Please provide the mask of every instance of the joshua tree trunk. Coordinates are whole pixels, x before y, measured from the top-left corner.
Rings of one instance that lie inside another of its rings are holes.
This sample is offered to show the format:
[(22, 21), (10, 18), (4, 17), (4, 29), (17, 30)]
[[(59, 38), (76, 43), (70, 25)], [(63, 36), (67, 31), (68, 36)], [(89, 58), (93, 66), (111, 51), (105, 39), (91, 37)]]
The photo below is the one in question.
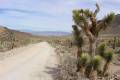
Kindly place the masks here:
[(95, 70), (93, 70), (90, 75), (90, 80), (97, 80), (97, 71)]
[(77, 66), (77, 71), (75, 72), (79, 72), (80, 70), (80, 68), (79, 59), (82, 53), (82, 47), (78, 47), (77, 56), (78, 61)]
[[(93, 58), (96, 54), (97, 42), (97, 38), (93, 39), (94, 40), (90, 39), (89, 40), (89, 51), (91, 52), (89, 52), (91, 55), (91, 59), (93, 59)], [(91, 76), (94, 72), (93, 67), (91, 67), (90, 70), (89, 76)], [(95, 79), (94, 78), (94, 80), (95, 80)]]
[(108, 70), (109, 68), (110, 62), (106, 62), (104, 66), (103, 73), (104, 76), (107, 72), (108, 74)]
[(80, 69), (80, 73), (82, 77), (85, 77), (85, 67), (82, 66)]
[(89, 48), (89, 52), (90, 50), (91, 57), (94, 57), (96, 53), (97, 43), (97, 38), (96, 38), (92, 40), (89, 39), (89, 44), (90, 42)]
[(78, 47), (77, 56), (77, 58), (81, 58), (80, 57), (82, 53), (82, 47)]
[(97, 40), (98, 36), (97, 35), (93, 35), (86, 27), (86, 31), (85, 29), (84, 31), (87, 36), (89, 40), (89, 52), (91, 55), (91, 57), (94, 57), (96, 52)]

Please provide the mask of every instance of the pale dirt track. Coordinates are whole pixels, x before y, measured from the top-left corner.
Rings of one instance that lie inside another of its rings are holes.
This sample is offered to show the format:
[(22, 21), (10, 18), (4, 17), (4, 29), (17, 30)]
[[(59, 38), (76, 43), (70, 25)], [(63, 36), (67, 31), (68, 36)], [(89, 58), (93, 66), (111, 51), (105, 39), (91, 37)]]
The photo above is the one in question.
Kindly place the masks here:
[(7, 52), (5, 53), (17, 53), (17, 54), (7, 58), (1, 61), (0, 62), (0, 80), (54, 80), (54, 74), (56, 74), (54, 70), (56, 70), (58, 61), (57, 60), (56, 53), (54, 51), (56, 50), (46, 42), (41, 42), (41, 43), (29, 45), (25, 47), (18, 48)]

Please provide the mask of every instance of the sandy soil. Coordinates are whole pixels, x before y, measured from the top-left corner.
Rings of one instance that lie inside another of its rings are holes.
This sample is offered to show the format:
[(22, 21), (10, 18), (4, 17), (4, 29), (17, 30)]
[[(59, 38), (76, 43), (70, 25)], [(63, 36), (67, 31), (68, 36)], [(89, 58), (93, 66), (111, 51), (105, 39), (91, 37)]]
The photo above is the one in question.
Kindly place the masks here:
[(40, 42), (42, 43), (34, 44), (30, 45), (25, 47), (17, 48), (13, 50), (6, 52), (5, 51), (5, 55), (6, 53), (10, 53), (12, 54), (17, 53), (17, 55), (14, 55), (10, 57), (6, 58), (5, 59), (0, 61), (0, 80), (54, 80), (54, 77), (56, 73), (55, 72), (56, 68), (57, 70), (57, 63), (58, 63), (55, 51), (56, 50), (52, 47), (46, 42)]

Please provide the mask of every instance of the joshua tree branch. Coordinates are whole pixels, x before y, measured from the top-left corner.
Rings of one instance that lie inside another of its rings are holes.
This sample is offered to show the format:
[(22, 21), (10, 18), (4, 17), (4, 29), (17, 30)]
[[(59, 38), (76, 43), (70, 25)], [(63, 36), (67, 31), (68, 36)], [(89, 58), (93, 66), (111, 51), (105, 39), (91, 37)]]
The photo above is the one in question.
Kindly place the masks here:
[(98, 4), (96, 4), (96, 9), (94, 13), (95, 17), (97, 14), (100, 10), (100, 8)]

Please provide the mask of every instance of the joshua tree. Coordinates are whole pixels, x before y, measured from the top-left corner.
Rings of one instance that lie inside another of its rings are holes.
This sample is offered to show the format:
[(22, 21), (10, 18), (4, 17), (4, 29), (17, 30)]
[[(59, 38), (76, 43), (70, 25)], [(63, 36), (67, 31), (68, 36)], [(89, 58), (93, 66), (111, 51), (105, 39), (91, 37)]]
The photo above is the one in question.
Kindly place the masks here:
[(94, 58), (96, 51), (96, 46), (99, 33), (101, 30), (106, 29), (106, 27), (108, 27), (113, 19), (114, 17), (114, 13), (111, 13), (106, 16), (101, 20), (97, 20), (97, 15), (100, 10), (99, 6), (97, 3), (96, 6), (97, 7), (95, 11), (91, 11), (88, 9), (82, 9), (74, 10), (73, 13), (73, 18), (75, 25), (81, 28), (81, 29), (85, 34), (88, 38), (89, 40), (90, 45), (89, 43), (89, 50), (92, 58), (93, 56)]
[(108, 51), (110, 52), (107, 52), (104, 54), (104, 58), (106, 62), (105, 63), (103, 71), (103, 75), (104, 75), (108, 72), (109, 68), (109, 66), (113, 58), (113, 51)]
[(77, 54), (77, 56), (79, 59), (82, 53), (83, 40), (82, 36), (80, 31), (76, 25), (71, 26), (73, 27), (73, 31), (74, 35), (75, 43), (78, 49)]

